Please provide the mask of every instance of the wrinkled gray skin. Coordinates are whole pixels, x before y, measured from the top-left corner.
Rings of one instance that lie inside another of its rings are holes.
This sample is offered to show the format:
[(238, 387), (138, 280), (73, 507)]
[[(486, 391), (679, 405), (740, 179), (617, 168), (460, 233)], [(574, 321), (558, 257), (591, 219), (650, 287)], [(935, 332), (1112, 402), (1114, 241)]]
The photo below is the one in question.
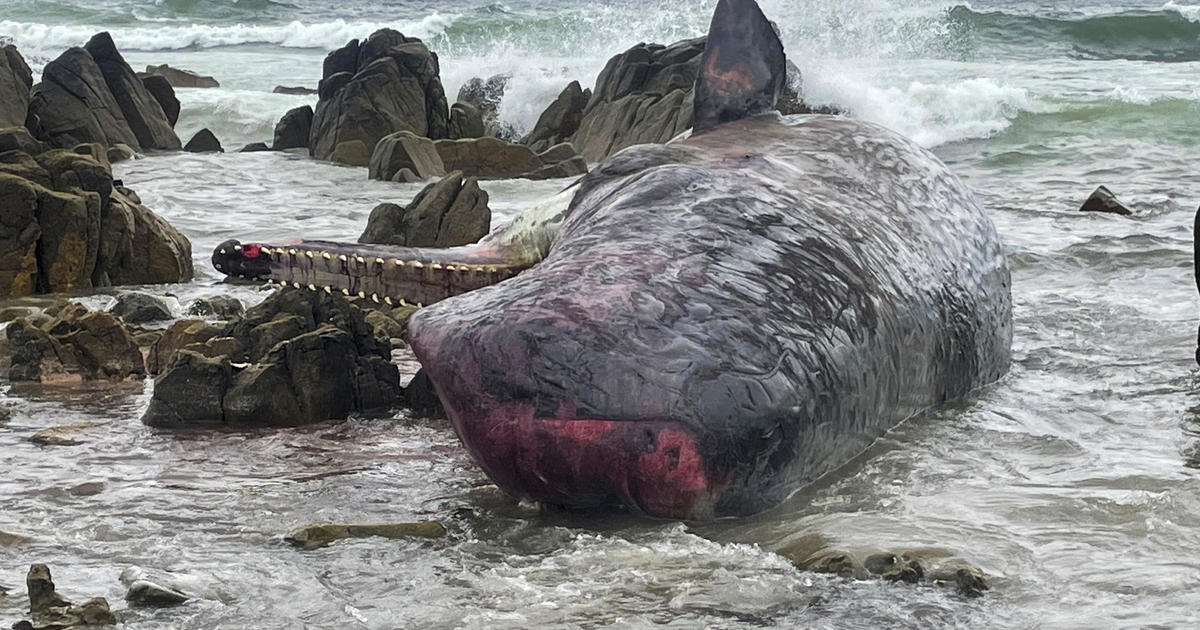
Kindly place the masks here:
[(751, 514), (776, 504), (803, 486), (843, 465), (896, 423), (1000, 378), (1009, 367), (1012, 330), (1009, 274), (995, 228), (966, 187), (930, 153), (879, 125), (836, 117), (766, 114), (720, 126), (677, 144), (632, 147), (611, 158), (581, 181), (565, 221), (545, 260), (512, 279), (438, 302), (413, 315), (410, 339), (467, 448), (499, 485), (516, 494), (559, 504), (584, 507), (623, 503), (652, 517), (691, 518)]

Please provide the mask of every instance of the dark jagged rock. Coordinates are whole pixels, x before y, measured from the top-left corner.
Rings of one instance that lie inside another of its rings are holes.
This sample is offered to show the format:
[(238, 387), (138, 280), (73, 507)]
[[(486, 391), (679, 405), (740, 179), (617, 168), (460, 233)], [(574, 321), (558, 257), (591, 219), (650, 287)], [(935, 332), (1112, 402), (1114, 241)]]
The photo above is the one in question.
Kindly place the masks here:
[[(372, 151), (381, 138), (403, 129), (430, 138), (446, 138), (449, 132), (449, 114), (441, 81), (437, 56), (429, 51), (419, 39), (409, 38), (392, 29), (381, 29), (360, 45), (356, 40), (327, 56), (319, 92), (320, 99), (314, 113), (309, 145), (311, 155), (319, 159), (340, 161), (358, 166), (366, 166)], [(361, 148), (345, 146), (360, 142)]]
[(314, 112), (311, 106), (306, 105), (288, 111), (277, 124), (275, 128), (272, 148), (277, 151), (295, 148), (308, 148)]
[(162, 299), (145, 293), (135, 292), (128, 292), (118, 295), (115, 303), (109, 311), (127, 324), (140, 324), (158, 321), (164, 321), (172, 318), (171, 310)]
[[(664, 46), (657, 44), (640, 44), (611, 58), (598, 76), (578, 128), (570, 140), (586, 160), (595, 162), (631, 145), (645, 143), (665, 143), (692, 126), (692, 92), (707, 37), (700, 37)], [(795, 90), (800, 81), (797, 67), (788, 65), (788, 77), (781, 102), (787, 113), (806, 113), (810, 111), (802, 102)]]
[(13, 625), (14, 629), (47, 630), (56, 630), (86, 626), (100, 626), (117, 624), (117, 619), (112, 612), (106, 599), (102, 597), (91, 598), (78, 605), (74, 605), (56, 592), (48, 567), (43, 564), (35, 564), (30, 567), (26, 581), (30, 602), (30, 611), (34, 622), (21, 621)]
[(36, 155), (45, 151), (45, 145), (33, 137), (26, 127), (20, 126), (0, 128), (0, 153), (16, 150), (32, 155)]
[(96, 160), (96, 155), (106, 158), (98, 145), (82, 145), (76, 150), (55, 149), (33, 157), (16, 150), (0, 154), (0, 206), (6, 217), (0, 224), (0, 295), (28, 295), (34, 293), (61, 292), (117, 284), (155, 284), (188, 280), (192, 277), (191, 245), (185, 237), (141, 204), (134, 192), (122, 186), (115, 186), (108, 166)]
[(463, 173), (456, 171), (423, 189), (405, 208), (392, 204), (381, 204), (372, 211), (366, 229), (359, 239), (360, 243), (383, 244), (414, 247), (450, 247), (474, 243), (489, 232), (491, 218), (487, 193), (480, 188), (475, 178), (464, 178)]
[(1134, 215), (1133, 211), (1119, 201), (1115, 195), (1106, 186), (1099, 186), (1089, 197), (1079, 209), (1083, 212), (1098, 212), (1128, 216)]
[(140, 78), (145, 88), (161, 107), (169, 125), (173, 128), (178, 121), (181, 105), (170, 82), (165, 77), (158, 75), (141, 75)]
[[(499, 108), (508, 82), (512, 76), (508, 74), (496, 74), (485, 80), (477, 77), (471, 79), (460, 88), (457, 97), (457, 101), (471, 106), (478, 112), (481, 118), (484, 130), (483, 135), (499, 138), (506, 141), (515, 139), (515, 131), (509, 126), (502, 123), (499, 118)], [(465, 137), (480, 137), (478, 136), (461, 136)]]
[(260, 142), (245, 144), (242, 148), (237, 151), (238, 153), (261, 152), (266, 152), (272, 149), (264, 143)]
[(378, 142), (368, 164), (368, 178), (390, 182), (402, 169), (408, 169), (416, 180), (445, 176), (446, 170), (432, 140), (416, 135), (409, 131), (401, 131), (385, 137)]
[(445, 417), (445, 411), (426, 370), (422, 367), (404, 389), (405, 405), (416, 414), (431, 417)]
[(180, 141), (159, 102), (146, 88), (118, 51), (110, 35), (106, 32), (101, 32), (91, 38), (84, 48), (90, 54), (101, 71), (108, 88), (114, 97), (124, 117), (140, 144), (140, 150), (179, 150)]
[(145, 74), (164, 77), (174, 88), (220, 88), (219, 82), (212, 77), (199, 74), (188, 70), (173, 68), (165, 64), (156, 66), (150, 65), (146, 67)]
[(40, 381), (55, 380), (69, 376), (77, 376), (86, 380), (119, 379), (145, 376), (145, 367), (140, 349), (124, 324), (109, 313), (89, 310), (78, 304), (71, 304), (64, 308), (49, 322), (39, 327), (22, 317), (10, 323), (7, 333), (12, 356), (9, 376), (12, 381)]
[(221, 338), (225, 331), (223, 327), (200, 320), (183, 319), (173, 322), (152, 346), (147, 354), (146, 361), (147, 372), (151, 375), (158, 375), (166, 368), (173, 355), (182, 348), (209, 358), (220, 356), (215, 347), (206, 343), (215, 338)]
[(195, 153), (218, 152), (225, 152), (219, 141), (216, 137), (208, 128), (199, 130), (188, 143), (183, 148), (184, 151)]
[(468, 103), (456, 102), (450, 107), (450, 122), (449, 139), (466, 139), (484, 137), (485, 133), (482, 115), (476, 107)]
[(536, 152), (541, 152), (566, 141), (578, 130), (586, 107), (591, 97), (591, 91), (582, 89), (578, 81), (572, 81), (559, 95), (556, 99), (540, 116), (532, 132), (522, 141)]
[(0, 128), (24, 125), (27, 117), (32, 85), (32, 72), (15, 47), (11, 45), (0, 46)]
[(101, 70), (88, 52), (82, 48), (70, 48), (44, 68), (41, 82), (33, 87), (29, 109), (31, 119), (36, 117), (37, 125), (29, 130), (41, 140), (57, 147), (69, 147), (86, 142), (95, 142), (108, 146), (121, 142), (139, 151), (143, 148), (126, 120), (116, 100), (106, 84)]
[(294, 95), (314, 95), (318, 94), (318, 90), (306, 87), (277, 86), (273, 89), (273, 93), (277, 94)]
[(222, 295), (217, 295), (210, 297), (196, 299), (188, 308), (187, 313), (192, 316), (211, 317), (227, 321), (240, 317), (244, 313), (245, 309), (241, 301), (233, 297)]
[(390, 348), (375, 337), (361, 310), (340, 296), (315, 292), (283, 290), (247, 312), (241, 320), (225, 329), (224, 334), (235, 341), (227, 353), (209, 358), (187, 346), (174, 353), (162, 375), (156, 381), (152, 401), (142, 421), (152, 426), (177, 427), (220, 423), (243, 426), (288, 426), (344, 418), (351, 412), (393, 405), (400, 397), (399, 374), (390, 361)]

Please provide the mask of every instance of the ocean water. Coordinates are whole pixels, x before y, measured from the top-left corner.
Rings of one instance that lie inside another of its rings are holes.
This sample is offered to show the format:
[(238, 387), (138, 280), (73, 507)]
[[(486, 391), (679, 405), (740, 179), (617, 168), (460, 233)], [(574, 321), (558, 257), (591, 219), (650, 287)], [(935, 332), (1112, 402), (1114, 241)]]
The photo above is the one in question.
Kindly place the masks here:
[[(1002, 232), (1014, 276), (1015, 362), (1009, 376), (961, 405), (908, 422), (877, 443), (870, 455), (769, 513), (748, 519), (689, 525), (536, 510), (498, 492), (469, 461), (446, 424), (404, 413), (282, 431), (161, 433), (138, 423), (152, 385), (67, 391), (3, 385), (13, 419), (0, 429), (0, 530), (32, 537), (29, 546), (0, 549), (0, 584), (18, 591), (29, 562), (50, 562), (61, 591), (74, 598), (104, 594), (122, 611), (126, 628), (930, 628), (1191, 628), (1200, 621), (1200, 400), (1194, 360), (1197, 302), (1191, 267), (1191, 227), (1200, 189), (1200, 5), (1152, 1), (1006, 1), (762, 0), (802, 73), (805, 98), (896, 129), (932, 149), (972, 186)], [(714, 1), (653, 2), (314, 0), (2, 0), (0, 34), (13, 40), (36, 68), (99, 30), (109, 30), (134, 67), (163, 62), (216, 76), (219, 90), (179, 90), (181, 138), (207, 126), (230, 148), (269, 138), (281, 114), (316, 97), (272, 95), (274, 85), (316, 85), (325, 52), (386, 25), (423, 38), (438, 53), (448, 94), (474, 75), (512, 74), (500, 116), (524, 130), (570, 79), (590, 85), (608, 57), (642, 40), (665, 43), (704, 33)], [(293, 154), (156, 155), (117, 166), (117, 175), (193, 241), (199, 277), (188, 285), (150, 288), (182, 305), (196, 296), (230, 291), (251, 302), (264, 294), (251, 287), (228, 288), (206, 262), (213, 246), (224, 239), (355, 238), (375, 203), (408, 201), (420, 186), (367, 182), (364, 170), (317, 163)], [(799, 572), (772, 551), (813, 533), (852, 549), (944, 547), (975, 563), (992, 577), (986, 597), (968, 600), (941, 589), (838, 579)], [(407, 520), (441, 518), (451, 535), (434, 543), (356, 540), (313, 552), (295, 552), (279, 540), (290, 527), (313, 521)], [(188, 574), (210, 597), (168, 611), (125, 609), (117, 576), (129, 565)], [(565, 182), (485, 182), (498, 224)], [(39, 428), (80, 419), (96, 423), (83, 446), (39, 448), (26, 441)], [(1078, 214), (1078, 205), (1101, 183), (1137, 210), (1132, 218)], [(101, 494), (79, 498), (66, 489), (92, 479), (106, 484)], [(0, 597), (0, 620), (18, 619), (19, 596)]]

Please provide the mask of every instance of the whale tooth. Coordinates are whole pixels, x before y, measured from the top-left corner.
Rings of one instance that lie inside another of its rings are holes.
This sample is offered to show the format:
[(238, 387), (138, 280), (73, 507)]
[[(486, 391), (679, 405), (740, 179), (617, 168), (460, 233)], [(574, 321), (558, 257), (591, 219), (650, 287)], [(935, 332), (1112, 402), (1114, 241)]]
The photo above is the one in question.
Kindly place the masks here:
[(219, 254), (222, 255), (227, 255), (227, 251), (224, 247), (219, 250)]
[(313, 252), (311, 251), (306, 250), (304, 253), (306, 257), (311, 258), (309, 259), (313, 258)]
[(365, 259), (361, 256), (356, 256), (355, 259), (357, 263), (364, 263), (365, 261)]
[(290, 255), (294, 255), (293, 256), (297, 254), (297, 250), (294, 248), (290, 248), (287, 253)]
[(269, 256), (272, 252), (270, 248), (266, 247), (262, 247), (260, 251), (261, 251), (262, 254), (267, 255)]
[(376, 257), (375, 262), (378, 265), (382, 265), (384, 264), (384, 260), (381, 258), (377, 258)]
[(314, 284), (311, 283), (307, 285), (307, 288), (311, 291), (316, 291), (316, 286), (315, 288)]
[(241, 245), (236, 245), (235, 247), (234, 245), (234, 250), (238, 252), (242, 251), (242, 249), (243, 249)]
[(423, 308), (423, 304), (419, 302), (418, 301), (415, 305), (417, 309)]
[(404, 265), (404, 262), (398, 259), (393, 259), (393, 261), (394, 265), (399, 267)]
[(379, 304), (380, 300), (377, 293), (373, 293), (372, 292), (371, 297), (372, 301)]
[(441, 264), (437, 263), (431, 263), (430, 267), (435, 270), (440, 270), (444, 267)]
[(399, 301), (399, 305), (403, 307), (405, 307), (409, 306), (405, 299), (401, 298)]
[(326, 294), (332, 294), (331, 287), (327, 285), (323, 289)]
[(299, 282), (293, 282), (293, 288), (297, 289), (301, 288), (301, 286)]
[(340, 291), (342, 291), (343, 295), (348, 296), (350, 295), (350, 293), (348, 289), (344, 288)]
[(411, 261), (409, 264), (413, 267), (418, 269), (424, 267), (424, 266), (421, 262), (417, 261)]
[(388, 306), (392, 306), (394, 304), (389, 296), (385, 296), (383, 299), (384, 303), (388, 305)]
[(486, 269), (488, 273), (496, 273), (497, 271), (497, 267), (493, 266), (488, 266)]
[(338, 256), (338, 258), (339, 260), (345, 262), (348, 260), (347, 256), (344, 254), (342, 254)]
[(330, 253), (328, 252), (322, 252), (322, 257), (327, 260), (330, 260), (332, 257)]
[(360, 291), (357, 296), (361, 299), (365, 299), (366, 297), (365, 292)]

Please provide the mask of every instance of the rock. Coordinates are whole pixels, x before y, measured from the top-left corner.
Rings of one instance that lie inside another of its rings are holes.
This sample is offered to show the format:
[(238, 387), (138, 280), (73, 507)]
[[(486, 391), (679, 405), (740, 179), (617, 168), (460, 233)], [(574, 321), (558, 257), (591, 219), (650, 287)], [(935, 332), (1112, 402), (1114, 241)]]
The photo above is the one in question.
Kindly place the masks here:
[(21, 547), (26, 545), (33, 541), (28, 537), (16, 534), (0, 531), (0, 547), (10, 548)]
[(376, 145), (369, 162), (368, 178), (390, 182), (399, 171), (407, 169), (419, 180), (445, 176), (446, 172), (441, 159), (432, 140), (418, 136), (409, 131), (400, 131), (384, 137)]
[(419, 522), (383, 524), (356, 524), (314, 523), (297, 529), (285, 536), (285, 540), (295, 546), (305, 550), (317, 549), (328, 545), (335, 541), (352, 538), (381, 537), (391, 539), (401, 539), (414, 538), (435, 539), (444, 537), (447, 531), (441, 523), (434, 521)]
[(30, 437), (30, 442), (40, 446), (70, 446), (84, 443), (83, 434), (96, 427), (93, 422), (79, 422), (69, 424), (56, 426), (41, 430)]
[[(479, 113), (484, 130), (483, 135), (499, 138), (503, 140), (514, 140), (515, 130), (501, 122), (499, 118), (499, 108), (508, 82), (511, 78), (511, 74), (496, 74), (485, 80), (478, 78), (472, 78), (460, 88), (457, 97), (457, 101), (471, 106)], [(482, 137), (480, 136), (460, 136), (464, 137)]]
[(436, 392), (426, 370), (422, 367), (411, 380), (404, 390), (405, 405), (417, 414), (430, 417), (446, 417), (441, 401)]
[(32, 85), (32, 72), (15, 47), (11, 45), (0, 45), (0, 128), (22, 126), (26, 121)]
[(151, 322), (169, 320), (173, 316), (169, 307), (162, 299), (145, 293), (135, 292), (126, 292), (118, 295), (115, 303), (110, 310), (112, 314), (118, 317), (127, 324), (141, 324)]
[(184, 151), (194, 153), (217, 152), (225, 152), (219, 141), (211, 131), (206, 128), (196, 133), (193, 137), (183, 148)]
[(198, 298), (190, 304), (186, 313), (193, 316), (210, 317), (227, 321), (232, 320), (242, 315), (246, 309), (240, 300), (226, 295), (218, 295), (205, 298)]
[[(381, 29), (360, 45), (356, 40), (327, 56), (319, 89), (319, 100), (314, 112), (309, 144), (310, 154), (318, 159), (329, 160), (337, 154), (341, 162), (357, 166), (366, 166), (378, 140), (402, 129), (433, 139), (448, 137), (449, 116), (437, 57), (419, 40), (390, 29)], [(338, 149), (347, 143), (361, 143), (362, 151), (352, 147)]]
[(145, 74), (164, 77), (173, 88), (220, 88), (219, 82), (212, 77), (199, 74), (188, 70), (172, 68), (168, 65), (164, 64), (159, 66), (150, 65), (146, 67)]
[(86, 497), (98, 495), (104, 491), (106, 484), (102, 481), (91, 481), (78, 484), (68, 489), (68, 493), (73, 496), (80, 497)]
[(146, 357), (146, 367), (149, 374), (156, 375), (165, 370), (171, 357), (176, 351), (185, 348), (207, 357), (211, 356), (202, 346), (209, 340), (224, 334), (224, 327), (215, 326), (202, 320), (185, 320), (174, 321), (151, 348)]
[(549, 164), (534, 172), (525, 174), (521, 177), (528, 179), (537, 180), (563, 178), (580, 176), (588, 172), (586, 160), (579, 156), (567, 160), (553, 164)]
[(139, 347), (124, 325), (109, 313), (88, 310), (80, 304), (72, 304), (65, 308), (52, 320), (43, 327), (34, 326), (27, 318), (19, 318), (10, 323), (6, 331), (12, 354), (9, 375), (10, 380), (43, 382), (57, 380), (72, 376), (85, 379), (121, 379), (145, 376), (145, 368)]
[(165, 77), (158, 75), (143, 75), (139, 77), (148, 92), (159, 104), (169, 124), (173, 128), (178, 121), (181, 109), (181, 105), (170, 83)]
[(567, 141), (578, 130), (585, 109), (591, 97), (591, 90), (583, 90), (577, 81), (572, 81), (559, 95), (556, 99), (540, 116), (531, 133), (522, 141), (537, 153)]
[(440, 140), (434, 143), (446, 171), (462, 171), (466, 176), (501, 179), (515, 178), (541, 169), (544, 165), (535, 153), (526, 145), (508, 143), (496, 138), (484, 137), (485, 138), (454, 140)]
[(190, 241), (157, 215), (121, 190), (113, 190), (111, 202), (103, 217), (99, 254), (97, 261), (97, 273), (103, 276), (92, 280), (96, 286), (138, 284), (160, 284), (189, 281), (193, 275)]
[(468, 103), (457, 102), (450, 107), (449, 139), (463, 139), (484, 137), (485, 131), (482, 115), (476, 107)]
[[(571, 136), (571, 141), (587, 161), (598, 162), (623, 148), (639, 143), (665, 143), (692, 126), (692, 92), (706, 38), (701, 37), (675, 43), (666, 47), (656, 44), (640, 44), (611, 58), (599, 75), (576, 132)], [(808, 110), (795, 92), (800, 81), (796, 67), (790, 64), (788, 81), (781, 101), (791, 114)]]
[(237, 151), (238, 153), (261, 152), (266, 152), (272, 149), (265, 143), (257, 142), (244, 145), (242, 148)]
[(129, 587), (125, 596), (126, 601), (135, 606), (160, 607), (166, 607), (178, 605), (188, 601), (188, 596), (179, 591), (144, 580), (140, 580), (132, 583)]
[(402, 168), (394, 174), (390, 180), (391, 181), (397, 183), (413, 183), (423, 181), (418, 175), (408, 168)]
[(1098, 212), (1129, 216), (1133, 215), (1133, 211), (1120, 202), (1112, 192), (1106, 186), (1099, 186), (1083, 204), (1079, 210), (1083, 212)]
[(29, 155), (34, 155), (42, 153), (45, 149), (44, 144), (35, 139), (25, 127), (21, 126), (0, 129), (0, 153), (16, 150)]
[(307, 105), (290, 110), (286, 113), (275, 127), (272, 148), (277, 151), (295, 148), (308, 148), (313, 118), (313, 110), (311, 106)]
[(132, 148), (126, 145), (118, 143), (106, 151), (106, 158), (110, 164), (126, 161), (135, 157), (135, 153)]
[(30, 604), (30, 612), (34, 614), (46, 613), (55, 608), (71, 606), (71, 602), (56, 592), (55, 586), (48, 566), (44, 564), (32, 564), (27, 573), (26, 583)]
[(911, 583), (932, 583), (939, 586), (955, 588), (960, 594), (970, 597), (979, 596), (987, 587), (983, 572), (942, 549), (913, 549), (896, 552), (891, 551), (860, 553), (831, 549), (826, 539), (819, 535), (809, 535), (776, 552), (792, 561), (799, 569), (857, 579), (877, 578), (886, 581)]
[(28, 628), (34, 630), (56, 630), (91, 625), (114, 625), (117, 621), (110, 609), (107, 600), (101, 597), (91, 598), (78, 605), (73, 604), (56, 592), (48, 567), (43, 564), (33, 564), (28, 571), (26, 582), (30, 603), (30, 609), (34, 622), (22, 621), (15, 624), (13, 628)]
[(365, 316), (365, 320), (372, 328), (376, 337), (382, 340), (388, 340), (402, 337), (406, 328), (390, 317), (382, 312), (377, 310), (369, 310)]
[(354, 140), (340, 143), (339, 143), (328, 157), (329, 161), (350, 166), (366, 166), (369, 164), (370, 154), (365, 142), (360, 140)]
[(110, 35), (106, 32), (101, 32), (91, 38), (85, 46), (86, 51), (90, 54), (101, 71), (107, 86), (120, 108), (121, 112), (140, 144), (140, 150), (180, 150), (180, 141), (159, 102), (145, 87), (118, 51)]
[(70, 147), (83, 142), (97, 142), (106, 146), (122, 143), (139, 150), (144, 149), (126, 120), (117, 102), (105, 82), (103, 74), (90, 54), (82, 48), (71, 48), (45, 66), (41, 82), (33, 87), (29, 109), (30, 118), (36, 118), (38, 125), (29, 129), (37, 138), (53, 146)]
[(479, 187), (475, 178), (465, 178), (461, 172), (456, 171), (424, 189), (404, 208), (393, 204), (382, 204), (373, 209), (364, 232), (357, 242), (415, 247), (450, 247), (474, 243), (487, 234), (490, 228), (491, 212), (488, 206), (488, 194)]
[(277, 86), (273, 89), (273, 93), (277, 94), (296, 95), (314, 95), (318, 94), (318, 90), (306, 87)]
[(573, 145), (567, 141), (554, 145), (538, 154), (543, 163), (552, 165), (579, 157)]
[(346, 417), (350, 412), (392, 405), (400, 398), (399, 373), (390, 362), (390, 347), (376, 338), (361, 309), (339, 296), (301, 290), (284, 290), (248, 311), (241, 320), (225, 328), (225, 336), (208, 339), (205, 347), (228, 351), (209, 359), (193, 343), (175, 352), (155, 384), (154, 393), (143, 421), (151, 426), (180, 427), (219, 423), (243, 426), (291, 426)]

